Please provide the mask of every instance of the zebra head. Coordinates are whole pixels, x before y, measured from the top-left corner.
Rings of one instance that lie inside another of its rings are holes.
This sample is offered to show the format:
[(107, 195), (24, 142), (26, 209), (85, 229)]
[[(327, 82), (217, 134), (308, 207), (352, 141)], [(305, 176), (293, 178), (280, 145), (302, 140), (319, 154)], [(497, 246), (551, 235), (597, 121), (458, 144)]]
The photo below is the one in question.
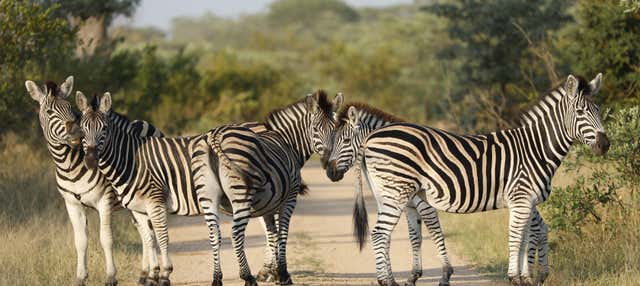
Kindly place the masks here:
[(343, 93), (338, 93), (333, 100), (333, 102), (329, 102), (326, 93), (323, 91), (319, 91), (315, 93), (307, 95), (305, 99), (306, 108), (310, 115), (310, 131), (309, 138), (311, 138), (312, 151), (319, 154), (323, 158), (326, 151), (331, 145), (331, 136), (335, 127), (334, 115), (336, 111), (341, 105), (343, 101)]
[(610, 147), (610, 143), (607, 137), (601, 120), (599, 107), (593, 101), (593, 96), (600, 90), (602, 79), (602, 75), (600, 72), (592, 81), (587, 83), (585, 79), (569, 75), (564, 85), (565, 96), (563, 98), (565, 109), (565, 126), (571, 138), (591, 147), (595, 154), (602, 155), (606, 153)]
[(98, 165), (98, 160), (100, 153), (104, 150), (105, 141), (107, 136), (108, 124), (107, 116), (111, 109), (111, 98), (110, 93), (106, 92), (103, 96), (99, 98), (95, 95), (90, 105), (87, 100), (87, 99), (83, 93), (79, 91), (76, 94), (76, 102), (79, 109), (82, 113), (80, 124), (81, 129), (84, 134), (82, 143), (85, 153), (85, 163), (88, 168), (95, 169)]
[(67, 99), (71, 92), (73, 87), (73, 76), (70, 76), (58, 87), (55, 83), (48, 81), (42, 90), (32, 81), (28, 79), (25, 83), (26, 89), (32, 98), (39, 103), (40, 107), (39, 112), (39, 121), (45, 137), (50, 144), (59, 145), (68, 145), (74, 147), (79, 145), (82, 134), (77, 123), (77, 116), (73, 111), (71, 105)]
[(364, 130), (359, 118), (359, 112), (355, 106), (350, 106), (347, 112), (347, 118), (343, 118), (338, 122), (332, 138), (332, 148), (325, 160), (327, 162), (326, 171), (327, 176), (334, 182), (341, 180), (350, 167), (353, 165), (356, 157), (359, 145), (363, 140), (364, 134)]

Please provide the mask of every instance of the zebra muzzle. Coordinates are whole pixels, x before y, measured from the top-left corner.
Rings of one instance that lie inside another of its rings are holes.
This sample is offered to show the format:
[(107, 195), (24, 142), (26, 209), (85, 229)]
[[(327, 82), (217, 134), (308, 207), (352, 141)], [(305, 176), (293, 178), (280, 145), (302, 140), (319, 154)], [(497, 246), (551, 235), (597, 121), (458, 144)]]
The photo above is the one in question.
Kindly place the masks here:
[(95, 147), (87, 147), (85, 153), (85, 159), (84, 157), (85, 164), (88, 168), (93, 169), (97, 168), (98, 164), (97, 153), (97, 151)]
[(345, 172), (340, 170), (338, 170), (336, 160), (332, 160), (327, 163), (326, 171), (327, 177), (328, 177), (334, 182), (340, 181), (343, 177)]
[(602, 155), (606, 154), (610, 147), (610, 142), (608, 138), (605, 133), (601, 132), (597, 132), (596, 136), (596, 140), (595, 143), (592, 148), (595, 154), (598, 155)]

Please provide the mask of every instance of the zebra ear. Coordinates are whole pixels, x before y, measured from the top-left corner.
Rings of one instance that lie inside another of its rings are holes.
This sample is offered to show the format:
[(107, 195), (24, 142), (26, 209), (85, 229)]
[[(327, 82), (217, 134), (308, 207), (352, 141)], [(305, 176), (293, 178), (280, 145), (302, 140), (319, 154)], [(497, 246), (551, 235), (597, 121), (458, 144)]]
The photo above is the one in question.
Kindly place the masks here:
[(342, 92), (338, 92), (335, 97), (333, 101), (333, 112), (337, 112), (343, 103), (344, 99), (343, 93)]
[(589, 84), (591, 92), (590, 94), (593, 95), (597, 94), (599, 91), (601, 87), (602, 79), (602, 73), (598, 73), (598, 74)]
[(101, 98), (100, 97), (99, 111), (103, 113), (107, 113), (111, 108), (112, 103), (111, 96), (109, 92), (105, 92)]
[(356, 107), (355, 106), (351, 106), (348, 110), (348, 115), (349, 123), (353, 126), (351, 127), (357, 128), (358, 126), (358, 112)]
[(60, 94), (59, 94), (62, 98), (66, 98), (70, 95), (73, 88), (74, 81), (74, 77), (73, 76), (69, 76), (60, 86)]
[(81, 91), (77, 91), (76, 94), (76, 104), (78, 108), (83, 114), (87, 111), (89, 110), (88, 102), (86, 97)]
[(27, 90), (30, 95), (35, 101), (42, 102), (42, 101), (45, 96), (41, 89), (32, 81), (30, 80), (25, 81), (25, 86)]
[(577, 95), (578, 87), (579, 83), (577, 78), (572, 75), (569, 75), (565, 83), (564, 87), (565, 91), (569, 97), (569, 98), (573, 98)]
[(308, 94), (305, 99), (306, 107), (311, 113), (315, 113), (317, 112), (319, 108), (318, 103), (313, 94)]

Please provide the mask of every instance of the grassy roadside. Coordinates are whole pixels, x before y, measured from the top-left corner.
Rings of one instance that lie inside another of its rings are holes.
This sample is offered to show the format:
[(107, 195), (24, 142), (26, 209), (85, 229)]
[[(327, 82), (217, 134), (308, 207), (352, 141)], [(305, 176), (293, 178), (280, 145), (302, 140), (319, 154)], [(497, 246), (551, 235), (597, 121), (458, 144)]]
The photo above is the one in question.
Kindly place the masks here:
[[(0, 206), (0, 246), (0, 268), (3, 272), (0, 276), (0, 285), (69, 285), (75, 280), (76, 259), (72, 228), (67, 216), (63, 201), (55, 187), (53, 168), (44, 147), (31, 147), (13, 136), (5, 136), (0, 144)], [(113, 223), (115, 242), (116, 263), (120, 285), (130, 285), (137, 281), (139, 271), (140, 247), (139, 238), (126, 212), (118, 212), (114, 218)], [(88, 250), (89, 276), (88, 285), (100, 285), (104, 283), (104, 257), (99, 242), (97, 212), (90, 210), (88, 214), (89, 245)]]
[[(550, 275), (544, 285), (587, 285), (591, 286), (608, 285), (640, 285), (640, 200), (629, 198), (624, 213), (617, 205), (609, 205), (601, 210), (603, 223), (585, 226), (581, 234), (565, 233), (550, 228)], [(508, 213), (505, 209), (483, 213), (463, 215), (441, 213), (440, 217), (449, 248), (461, 254), (474, 263), (479, 271), (497, 280), (505, 280), (508, 266)], [(571, 178), (561, 175), (558, 180), (554, 180), (554, 186), (566, 184)], [(548, 218), (543, 211), (543, 217)]]

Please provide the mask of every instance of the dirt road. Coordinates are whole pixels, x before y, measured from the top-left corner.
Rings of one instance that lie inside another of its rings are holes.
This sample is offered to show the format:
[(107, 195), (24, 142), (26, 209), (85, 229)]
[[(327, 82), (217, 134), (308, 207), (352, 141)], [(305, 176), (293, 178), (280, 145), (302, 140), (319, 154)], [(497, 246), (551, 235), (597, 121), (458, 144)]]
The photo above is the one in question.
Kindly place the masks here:
[[(329, 182), (320, 166), (311, 162), (303, 171), (303, 178), (310, 188), (310, 194), (299, 199), (290, 227), (291, 232), (288, 245), (288, 260), (289, 270), (296, 285), (377, 285), (375, 277), (375, 263), (370, 242), (360, 253), (352, 236), (353, 176), (351, 170), (342, 182), (336, 183)], [(175, 270), (172, 275), (172, 285), (210, 285), (211, 277), (211, 250), (207, 240), (208, 232), (202, 217), (172, 217), (170, 225), (171, 252)], [(401, 284), (409, 275), (411, 267), (411, 251), (408, 239), (408, 232), (405, 219), (401, 219), (392, 236), (391, 257), (396, 280)], [(221, 251), (223, 275), (225, 285), (244, 285), (238, 275), (237, 263), (229, 240), (231, 224), (228, 216), (222, 225), (223, 246)], [(265, 239), (259, 222), (252, 219), (247, 230), (246, 250), (252, 272), (256, 275), (261, 266)], [(498, 284), (479, 275), (467, 263), (453, 253), (450, 245), (449, 252), (455, 271), (451, 281), (453, 285), (487, 286)], [(423, 276), (417, 285), (437, 285), (441, 272), (441, 266), (432, 242), (426, 236), (426, 231), (423, 227)], [(370, 225), (375, 221), (376, 208), (370, 192), (366, 190), (367, 203)], [(266, 286), (274, 283), (261, 283)]]

